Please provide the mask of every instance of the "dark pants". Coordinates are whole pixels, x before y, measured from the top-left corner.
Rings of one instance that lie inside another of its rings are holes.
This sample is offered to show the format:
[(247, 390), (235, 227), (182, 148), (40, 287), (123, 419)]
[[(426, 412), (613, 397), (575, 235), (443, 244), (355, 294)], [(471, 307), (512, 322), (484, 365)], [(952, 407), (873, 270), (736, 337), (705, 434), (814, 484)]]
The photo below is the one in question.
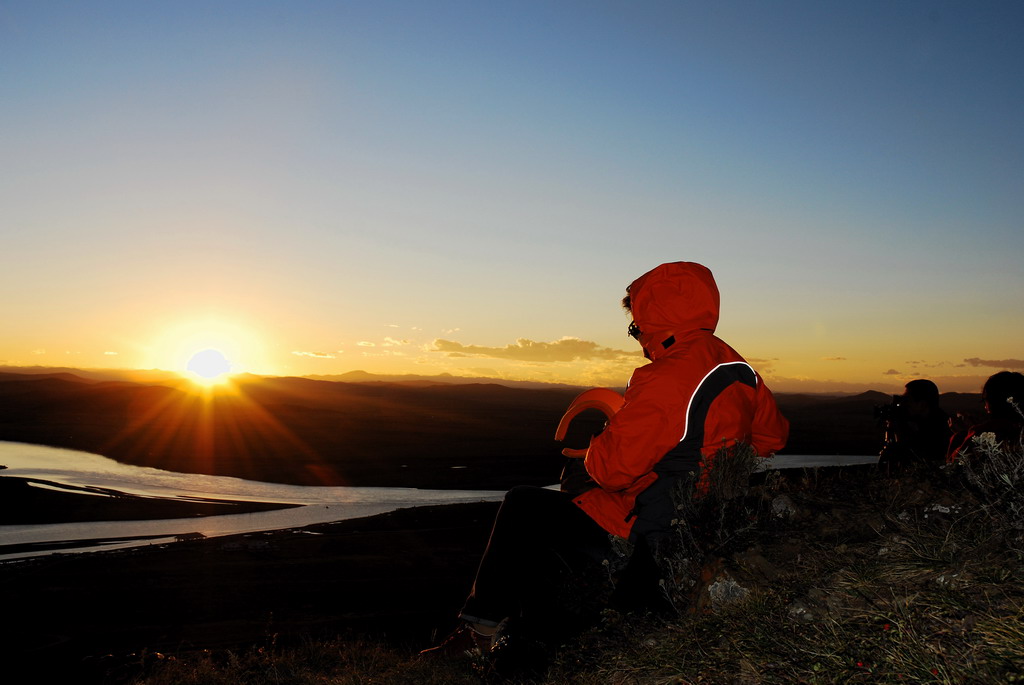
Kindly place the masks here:
[(499, 510), (471, 592), (461, 613), (462, 619), (487, 625), (495, 625), (507, 618), (525, 618), (534, 625), (573, 612), (577, 607), (567, 606), (584, 596), (587, 601), (598, 599), (592, 589), (602, 584), (609, 585), (607, 568), (602, 562), (609, 557), (611, 550), (608, 534), (572, 502), (566, 493), (536, 487), (520, 486), (508, 491)]

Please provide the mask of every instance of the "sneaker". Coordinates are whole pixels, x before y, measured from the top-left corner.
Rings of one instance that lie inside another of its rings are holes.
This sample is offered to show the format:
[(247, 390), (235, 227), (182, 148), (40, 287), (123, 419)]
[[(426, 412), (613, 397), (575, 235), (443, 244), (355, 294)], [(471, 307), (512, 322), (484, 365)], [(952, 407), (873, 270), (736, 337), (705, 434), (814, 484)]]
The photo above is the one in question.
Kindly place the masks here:
[(438, 645), (424, 650), (419, 653), (419, 657), (434, 658), (438, 657), (479, 659), (490, 652), (493, 642), (493, 636), (484, 635), (476, 632), (468, 624), (463, 624)]

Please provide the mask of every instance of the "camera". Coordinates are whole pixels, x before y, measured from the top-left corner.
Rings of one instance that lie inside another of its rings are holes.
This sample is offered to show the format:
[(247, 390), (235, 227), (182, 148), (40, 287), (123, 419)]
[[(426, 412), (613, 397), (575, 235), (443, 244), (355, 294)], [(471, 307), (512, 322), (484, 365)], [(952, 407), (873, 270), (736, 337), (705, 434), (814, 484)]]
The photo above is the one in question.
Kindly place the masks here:
[(904, 461), (909, 453), (904, 445), (900, 444), (901, 433), (906, 429), (909, 415), (906, 403), (907, 399), (905, 395), (893, 395), (890, 403), (886, 405), (876, 405), (873, 412), (879, 426), (884, 429), (883, 446), (880, 453), (879, 464), (885, 464), (887, 473), (892, 464)]
[(893, 395), (891, 403), (886, 405), (876, 405), (873, 410), (874, 416), (880, 422), (889, 422), (902, 420), (907, 417), (907, 409), (905, 403), (906, 397), (899, 395)]

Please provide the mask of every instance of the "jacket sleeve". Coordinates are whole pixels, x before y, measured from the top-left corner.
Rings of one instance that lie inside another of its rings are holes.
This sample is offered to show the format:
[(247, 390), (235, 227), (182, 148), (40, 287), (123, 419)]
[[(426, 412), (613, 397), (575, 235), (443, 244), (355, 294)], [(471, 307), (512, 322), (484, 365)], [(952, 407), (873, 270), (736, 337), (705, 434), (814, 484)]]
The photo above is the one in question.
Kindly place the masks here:
[(612, 418), (604, 431), (592, 440), (585, 459), (586, 470), (597, 484), (606, 491), (619, 491), (627, 489), (652, 470), (665, 453), (677, 443), (681, 435), (684, 412), (678, 411), (671, 399), (672, 391), (656, 373), (650, 373), (651, 366), (636, 369), (626, 392), (624, 405)]
[(771, 392), (759, 376), (758, 383), (755, 393), (755, 408), (751, 431), (751, 438), (754, 448), (760, 457), (767, 457), (781, 449), (785, 446), (789, 433), (789, 422), (780, 412)]

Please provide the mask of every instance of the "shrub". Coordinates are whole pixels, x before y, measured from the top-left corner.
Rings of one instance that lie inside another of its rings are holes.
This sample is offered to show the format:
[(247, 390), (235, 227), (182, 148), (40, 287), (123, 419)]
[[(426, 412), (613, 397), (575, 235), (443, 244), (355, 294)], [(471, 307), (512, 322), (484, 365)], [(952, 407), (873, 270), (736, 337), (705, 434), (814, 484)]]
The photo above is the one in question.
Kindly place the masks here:
[(1003, 536), (1008, 546), (1018, 553), (1024, 553), (1024, 436), (1019, 436), (1014, 440), (998, 441), (994, 433), (986, 432), (974, 437), (970, 446), (961, 457), (960, 466), (962, 477), (979, 501), (981, 510), (993, 533)]
[(755, 528), (757, 519), (757, 510), (747, 498), (750, 476), (761, 459), (753, 448), (745, 443), (719, 449), (713, 461), (714, 465), (698, 483), (693, 477), (679, 479), (673, 493), (676, 515), (670, 534), (660, 541), (652, 552), (661, 573), (661, 590), (676, 614), (692, 606), (695, 600), (695, 591), (708, 581), (717, 569), (719, 558), (725, 555), (730, 544), (743, 532)]

